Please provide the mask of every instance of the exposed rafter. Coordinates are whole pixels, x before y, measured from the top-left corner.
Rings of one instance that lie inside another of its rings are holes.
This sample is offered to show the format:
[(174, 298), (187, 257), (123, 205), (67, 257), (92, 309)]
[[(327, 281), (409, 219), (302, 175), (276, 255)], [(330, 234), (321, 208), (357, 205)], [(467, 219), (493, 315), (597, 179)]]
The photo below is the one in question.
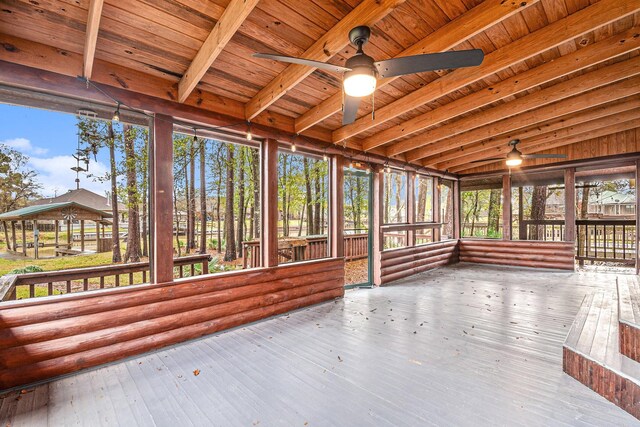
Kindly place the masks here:
[(184, 102), (194, 89), (243, 22), (253, 9), (258, 4), (259, 0), (232, 0), (227, 7), (198, 52), (180, 81), (178, 87), (178, 98), (179, 102)]
[[(426, 134), (420, 135), (412, 140), (412, 144), (418, 144), (421, 148), (407, 152), (407, 160), (413, 161), (437, 154), (462, 145), (454, 136), (517, 115), (591, 90), (600, 87), (635, 76), (640, 75), (640, 56), (605, 67), (562, 82), (512, 101), (436, 128)], [(442, 143), (443, 139), (450, 139), (449, 143)]]
[(104, 0), (90, 0), (86, 29), (83, 62), (83, 76), (89, 79), (91, 78), (93, 69), (96, 46)]
[[(542, 151), (546, 151), (565, 146), (625, 131), (639, 128), (638, 120), (640, 119), (640, 111), (635, 114), (631, 114), (624, 116), (632, 119), (623, 122), (606, 125), (604, 121), (599, 121), (601, 127), (583, 132), (577, 132), (566, 137), (562, 138), (546, 143), (533, 145), (533, 143), (529, 144), (521, 143), (518, 148), (526, 151), (527, 154), (538, 153)], [(459, 173), (471, 169), (476, 169), (477, 165), (466, 164), (466, 165), (455, 168), (451, 172)], [(491, 162), (495, 164), (500, 162)]]
[[(490, 88), (478, 91), (424, 114), (381, 132), (363, 140), (363, 147), (367, 150), (380, 146), (388, 141), (441, 123), (471, 111), (504, 99), (580, 70), (634, 50), (640, 48), (640, 37), (633, 37), (640, 32), (640, 27), (635, 27), (626, 31), (536, 67), (492, 85)], [(387, 149), (388, 155), (395, 155), (419, 147), (420, 142), (419, 137), (414, 140), (409, 140), (396, 143)]]
[[(394, 57), (399, 57), (446, 51), (518, 12), (538, 2), (540, 0), (533, 0), (526, 2), (505, 2), (501, 0), (490, 0), (484, 2), (438, 29)], [(342, 93), (339, 91), (318, 105), (314, 107), (296, 119), (295, 126), (297, 132), (301, 132), (316, 124), (341, 110), (342, 98)], [(400, 77), (378, 79), (377, 86), (380, 89)]]
[[(486, 56), (482, 65), (475, 67), (458, 69), (411, 93), (377, 110), (375, 122), (368, 117), (363, 117), (348, 125), (340, 128), (333, 132), (333, 142), (338, 142), (386, 122), (396, 117), (462, 88), (467, 85), (473, 83), (568, 41), (574, 38), (640, 10), (640, 0), (630, 0), (623, 2), (616, 0), (601, 0), (601, 1), (544, 27)], [(405, 136), (405, 133), (396, 137)]]
[[(449, 169), (458, 165), (493, 156), (501, 152), (510, 140), (515, 139), (524, 140), (538, 135), (587, 122), (611, 115), (620, 113), (640, 107), (640, 96), (633, 96), (575, 113), (569, 104), (579, 101), (580, 96), (565, 101), (568, 114), (545, 122), (535, 123), (524, 129), (519, 129), (498, 135), (486, 140), (481, 141), (424, 159), (422, 164), (445, 169)], [(587, 98), (591, 93), (581, 96)]]
[[(386, 16), (406, 0), (364, 0), (355, 8), (319, 39), (300, 56), (301, 58), (319, 61), (326, 61), (332, 57), (349, 43), (348, 34), (352, 28), (361, 25), (372, 26)], [(312, 73), (316, 68), (295, 64), (291, 64), (262, 89), (246, 104), (245, 113), (247, 119), (251, 120), (283, 96), (286, 92)]]

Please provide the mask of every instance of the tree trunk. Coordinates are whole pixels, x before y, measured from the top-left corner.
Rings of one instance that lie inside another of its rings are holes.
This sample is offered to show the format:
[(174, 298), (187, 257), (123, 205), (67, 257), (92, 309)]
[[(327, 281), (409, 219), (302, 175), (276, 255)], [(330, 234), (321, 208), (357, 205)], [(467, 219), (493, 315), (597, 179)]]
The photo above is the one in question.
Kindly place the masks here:
[[(531, 219), (535, 221), (541, 221), (545, 219), (546, 204), (547, 196), (547, 186), (534, 186), (532, 194), (531, 215)], [(533, 234), (535, 240), (544, 240), (545, 236), (545, 225), (534, 225), (533, 228), (536, 232), (531, 234)]]
[(112, 122), (109, 122), (109, 133), (110, 137), (109, 141), (110, 171), (111, 192), (110, 196), (111, 200), (113, 217), (112, 220), (112, 262), (117, 263), (122, 262), (122, 257), (120, 248), (119, 233), (119, 216), (117, 192), (117, 174), (115, 152), (115, 140), (113, 126)]
[[(314, 215), (312, 201), (312, 191), (311, 178), (309, 168), (309, 160), (305, 157), (303, 157), (303, 168), (305, 187), (305, 203), (307, 215), (307, 231), (306, 235), (314, 235)], [(298, 228), (302, 229), (302, 217)], [(297, 234), (301, 236), (301, 233)]]
[(133, 129), (128, 125), (124, 125), (123, 129), (124, 133), (125, 166), (126, 174), (127, 197), (128, 213), (128, 224), (127, 247), (124, 258), (125, 262), (140, 262), (140, 229), (139, 206), (136, 172), (136, 164)]
[(225, 223), (225, 250), (224, 261), (233, 261), (237, 258), (236, 253), (234, 222), (234, 146), (231, 144), (227, 144), (227, 175), (226, 190)]
[(221, 220), (220, 209), (221, 211), (221, 203), (222, 181), (222, 175), (223, 171), (222, 166), (221, 151), (221, 147), (222, 146), (218, 145), (216, 159), (218, 179), (217, 182), (217, 201), (216, 208), (217, 230), (217, 252), (221, 254), (222, 250)]
[(253, 171), (253, 187), (254, 191), (252, 208), (253, 232), (253, 237), (258, 238), (260, 237), (260, 220), (259, 222), (260, 214), (260, 173), (259, 160), (260, 162), (259, 153), (255, 150), (251, 150), (252, 154)]
[(200, 160), (200, 225), (200, 248), (199, 253), (204, 255), (207, 251), (207, 218), (206, 195), (206, 140), (201, 139), (199, 148)]
[(196, 223), (196, 207), (195, 184), (195, 142), (193, 139), (189, 144), (189, 181), (188, 204), (188, 214), (190, 227), (188, 228), (187, 245), (187, 252), (193, 251), (196, 247), (195, 239)]
[(283, 233), (284, 236), (288, 236), (289, 234), (288, 211), (287, 199), (287, 187), (288, 189), (287, 180), (287, 163), (288, 157), (285, 153), (281, 155), (282, 163), (282, 174), (280, 183), (282, 191), (282, 211)]
[[(590, 194), (590, 187), (591, 183), (585, 181), (582, 191), (582, 200), (581, 198), (579, 217), (581, 219), (588, 219), (588, 206)], [(587, 227), (583, 226), (578, 228), (578, 256), (581, 257), (585, 255), (585, 251), (587, 243), (587, 237), (586, 228)], [(584, 260), (579, 260), (579, 263), (582, 267), (584, 264)]]
[(319, 161), (315, 160), (313, 169), (314, 181), (314, 206), (313, 229), (313, 234), (316, 235), (321, 234), (320, 230), (321, 218), (322, 205), (321, 190), (321, 179), (319, 169)]
[(243, 255), (244, 227), (245, 223), (245, 187), (244, 189), (245, 174), (244, 165), (245, 167), (244, 157), (246, 148), (242, 147), (239, 149), (238, 164), (238, 207), (237, 230), (237, 237), (236, 241), (237, 247), (237, 256), (241, 258)]
[[(501, 214), (501, 203), (500, 199), (501, 193), (501, 189), (491, 189), (490, 192), (488, 215), (487, 233), (487, 237), (497, 237), (499, 230), (499, 225)], [(509, 226), (506, 223), (505, 226)]]
[(179, 236), (180, 224), (180, 218), (177, 205), (177, 195), (176, 190), (174, 184), (173, 195), (174, 214), (175, 226), (175, 232), (176, 248), (177, 256), (180, 257), (181, 255), (181, 248)]
[(417, 222), (421, 222), (425, 221), (426, 210), (427, 186), (427, 182), (420, 179), (416, 179), (416, 184), (418, 188), (418, 194), (416, 200), (416, 216)]

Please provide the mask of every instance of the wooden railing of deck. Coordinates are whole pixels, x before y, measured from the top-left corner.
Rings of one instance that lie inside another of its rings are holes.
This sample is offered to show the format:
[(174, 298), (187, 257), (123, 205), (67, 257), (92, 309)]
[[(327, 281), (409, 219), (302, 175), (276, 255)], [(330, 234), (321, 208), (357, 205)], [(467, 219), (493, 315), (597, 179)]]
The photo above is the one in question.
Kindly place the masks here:
[[(368, 257), (369, 246), (368, 233), (359, 233), (357, 234), (344, 234), (344, 248), (345, 260), (349, 261)], [(323, 258), (328, 256), (328, 240), (326, 236), (320, 236), (316, 237), (304, 237), (307, 244), (304, 254), (304, 258), (299, 261)], [(260, 267), (260, 240), (244, 241), (244, 249), (243, 268), (255, 268)], [(291, 248), (283, 248), (279, 250), (279, 263), (291, 262), (293, 256)]]
[[(15, 300), (19, 289), (28, 287), (28, 298), (35, 298), (38, 288), (44, 291), (44, 296), (54, 295), (55, 290), (61, 293), (71, 293), (85, 291), (92, 289), (102, 289), (106, 287), (117, 287), (125, 285), (139, 284), (147, 282), (150, 267), (147, 261), (127, 264), (99, 266), (94, 267), (11, 275), (7, 275), (0, 278), (0, 301)], [(174, 259), (174, 269), (178, 278), (185, 277), (185, 272), (190, 276), (195, 276), (199, 274), (208, 274), (209, 263), (212, 255), (205, 254), (203, 255), (192, 255)], [(113, 283), (109, 283), (105, 279), (113, 276)], [(201, 265), (200, 271), (195, 267)]]
[(576, 259), (583, 261), (607, 261), (624, 263), (633, 265), (635, 263), (636, 249), (636, 225), (635, 220), (590, 219), (588, 220), (576, 220)]

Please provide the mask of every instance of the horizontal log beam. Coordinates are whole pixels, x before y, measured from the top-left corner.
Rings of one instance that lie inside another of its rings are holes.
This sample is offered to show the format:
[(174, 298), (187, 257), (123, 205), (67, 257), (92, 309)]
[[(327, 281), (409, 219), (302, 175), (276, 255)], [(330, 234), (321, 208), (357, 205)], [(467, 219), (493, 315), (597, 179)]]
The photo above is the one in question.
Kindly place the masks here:
[[(536, 67), (494, 84), (489, 88), (471, 94), (378, 133), (362, 141), (363, 149), (368, 150), (439, 124), (463, 114), (515, 95), (578, 71), (640, 48), (640, 37), (633, 37), (640, 32), (640, 27), (634, 27), (622, 33), (618, 34)], [(418, 143), (411, 140), (396, 143), (387, 150), (388, 155), (396, 155), (419, 147)]]

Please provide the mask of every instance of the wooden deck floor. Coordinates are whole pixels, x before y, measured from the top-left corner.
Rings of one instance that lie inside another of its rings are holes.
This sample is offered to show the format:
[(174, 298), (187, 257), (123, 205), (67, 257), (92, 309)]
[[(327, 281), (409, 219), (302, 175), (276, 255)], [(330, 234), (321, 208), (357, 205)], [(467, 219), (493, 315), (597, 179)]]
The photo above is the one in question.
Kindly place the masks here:
[(637, 420), (562, 372), (562, 344), (585, 294), (595, 288), (614, 289), (616, 276), (597, 273), (565, 273), (460, 264), (401, 281), (390, 287), (348, 292), (344, 300), (328, 303), (210, 337), (42, 385), (23, 394), (13, 393), (4, 398), (0, 406), (0, 425), (132, 425), (307, 426), (528, 425), (638, 425)]

